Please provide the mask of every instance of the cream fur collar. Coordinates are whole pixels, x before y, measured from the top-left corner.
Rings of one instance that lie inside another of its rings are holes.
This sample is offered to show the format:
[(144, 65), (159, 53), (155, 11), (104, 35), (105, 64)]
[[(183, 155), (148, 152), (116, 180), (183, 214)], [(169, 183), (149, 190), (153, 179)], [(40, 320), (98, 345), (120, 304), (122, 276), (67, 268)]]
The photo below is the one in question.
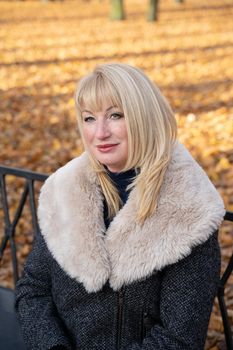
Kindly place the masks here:
[(218, 193), (204, 172), (182, 145), (177, 143), (161, 189), (157, 212), (140, 227), (136, 222), (135, 201), (135, 188), (131, 192), (127, 202), (115, 217), (106, 232), (103, 217), (103, 200), (98, 180), (89, 163), (88, 155), (84, 153), (61, 168), (49, 177), (42, 188), (39, 201), (38, 214), (41, 231), (53, 256), (68, 275), (82, 283), (88, 292), (95, 292), (101, 289), (108, 279), (113, 290), (118, 290), (121, 286), (146, 277), (168, 265), (174, 263), (188, 255), (193, 247), (206, 241), (209, 237), (220, 225), (225, 212), (223, 203)]

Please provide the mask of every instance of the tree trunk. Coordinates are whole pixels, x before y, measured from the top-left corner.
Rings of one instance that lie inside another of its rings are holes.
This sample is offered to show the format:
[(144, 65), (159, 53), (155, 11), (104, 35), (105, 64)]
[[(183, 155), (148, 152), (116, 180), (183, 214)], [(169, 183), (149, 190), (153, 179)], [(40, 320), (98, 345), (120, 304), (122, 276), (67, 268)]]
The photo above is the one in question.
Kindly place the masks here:
[(150, 0), (149, 5), (149, 7), (147, 19), (149, 21), (156, 21), (158, 18), (158, 6), (159, 0)]
[(125, 19), (124, 9), (123, 4), (123, 0), (111, 0), (111, 11), (110, 18), (113, 20), (121, 20)]

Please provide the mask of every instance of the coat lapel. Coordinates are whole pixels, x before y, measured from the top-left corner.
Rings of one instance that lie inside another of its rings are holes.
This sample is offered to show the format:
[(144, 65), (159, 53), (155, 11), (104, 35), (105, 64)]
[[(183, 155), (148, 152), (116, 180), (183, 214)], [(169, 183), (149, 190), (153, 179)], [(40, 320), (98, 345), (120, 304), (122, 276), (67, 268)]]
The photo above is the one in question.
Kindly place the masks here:
[(38, 210), (38, 214), (41, 231), (53, 256), (67, 273), (73, 278), (82, 283), (88, 292), (94, 292), (100, 290), (108, 279), (113, 290), (117, 290), (124, 284), (128, 284), (146, 277), (168, 265), (176, 262), (189, 254), (194, 246), (204, 242), (220, 225), (225, 212), (223, 203), (218, 193), (204, 172), (182, 145), (177, 143), (161, 189), (157, 211), (142, 225), (136, 224), (136, 189), (132, 190), (126, 203), (115, 217), (106, 232), (103, 217), (103, 198), (97, 178), (92, 170), (86, 153), (70, 162), (48, 178), (41, 191)]

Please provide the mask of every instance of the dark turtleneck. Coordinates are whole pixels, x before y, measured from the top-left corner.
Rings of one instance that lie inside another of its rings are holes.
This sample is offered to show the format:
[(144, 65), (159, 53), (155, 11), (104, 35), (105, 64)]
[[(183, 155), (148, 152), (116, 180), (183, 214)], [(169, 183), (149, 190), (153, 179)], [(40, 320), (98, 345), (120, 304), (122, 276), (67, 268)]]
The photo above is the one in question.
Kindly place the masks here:
[[(117, 189), (123, 205), (126, 203), (130, 190), (127, 191), (127, 187), (133, 180), (136, 174), (135, 169), (130, 169), (129, 171), (123, 172), (118, 173), (107, 170), (107, 172), (110, 178), (116, 187)], [(106, 200), (104, 200), (104, 220), (106, 228), (107, 229), (111, 221), (108, 217), (108, 210)]]

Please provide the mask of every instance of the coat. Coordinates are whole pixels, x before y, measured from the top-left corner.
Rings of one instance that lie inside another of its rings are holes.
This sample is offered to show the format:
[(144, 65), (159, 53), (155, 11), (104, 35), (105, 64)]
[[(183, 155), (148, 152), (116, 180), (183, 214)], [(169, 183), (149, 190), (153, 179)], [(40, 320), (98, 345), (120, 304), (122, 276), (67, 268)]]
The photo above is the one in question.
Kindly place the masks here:
[(85, 152), (58, 170), (48, 178), (42, 188), (39, 200), (38, 215), (41, 232), (36, 238), (33, 249), (27, 260), (23, 276), (17, 284), (16, 293), (16, 308), (24, 338), (29, 350), (50, 349), (57, 345), (63, 345), (66, 349), (89, 350), (203, 350), (210, 315), (219, 280), (220, 266), (220, 253), (216, 231), (221, 223), (225, 213), (224, 205), (218, 193), (204, 172), (184, 147), (177, 142), (161, 188), (156, 212), (141, 225), (136, 222), (136, 188), (132, 189), (126, 202), (106, 229), (103, 217), (103, 197), (97, 176), (92, 169), (88, 156)]

